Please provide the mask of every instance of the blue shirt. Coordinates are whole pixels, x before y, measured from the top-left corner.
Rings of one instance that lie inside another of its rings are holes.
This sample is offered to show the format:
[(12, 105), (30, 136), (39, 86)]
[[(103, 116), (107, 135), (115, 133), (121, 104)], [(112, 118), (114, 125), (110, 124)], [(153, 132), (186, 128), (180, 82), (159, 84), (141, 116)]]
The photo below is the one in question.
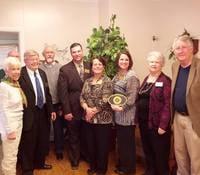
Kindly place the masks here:
[(187, 84), (190, 68), (190, 66), (189, 66), (185, 68), (184, 68), (180, 66), (179, 71), (176, 82), (173, 96), (173, 101), (175, 109), (178, 112), (183, 112), (188, 113), (187, 109), (186, 100), (186, 92)]

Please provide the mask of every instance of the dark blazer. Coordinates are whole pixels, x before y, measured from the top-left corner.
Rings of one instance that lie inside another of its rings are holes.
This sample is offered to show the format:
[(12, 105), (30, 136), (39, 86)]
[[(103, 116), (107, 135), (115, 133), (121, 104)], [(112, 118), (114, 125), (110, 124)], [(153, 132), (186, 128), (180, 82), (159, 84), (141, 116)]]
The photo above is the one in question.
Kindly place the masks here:
[(4, 77), (5, 75), (5, 71), (2, 69), (0, 69), (0, 83), (1, 81)]
[[(157, 128), (155, 129), (161, 128), (166, 131), (169, 127), (171, 115), (170, 107), (171, 91), (171, 80), (168, 76), (163, 73), (161, 73), (151, 90), (150, 94), (149, 105), (149, 120), (148, 122), (149, 128)], [(148, 77), (146, 77), (143, 82), (141, 86), (142, 88)], [(141, 114), (137, 113), (137, 117), (139, 118), (140, 117), (139, 115)], [(158, 84), (161, 83), (160, 85)]]
[[(61, 67), (58, 80), (58, 95), (60, 100), (62, 104), (64, 114), (67, 114), (72, 113), (76, 120), (77, 119), (81, 119), (83, 114), (83, 110), (81, 106), (80, 105), (80, 95), (82, 90), (83, 84), (84, 83), (80, 78), (79, 74), (73, 61), (70, 62), (62, 67)], [(91, 64), (89, 63), (84, 62), (84, 80), (85, 80), (91, 76)]]
[[(32, 83), (28, 74), (26, 67), (23, 67), (21, 70), (21, 75), (19, 81), (21, 87), (25, 94), (27, 98), (27, 102), (28, 104), (27, 108), (24, 109), (23, 122), (23, 131), (27, 131), (31, 129), (34, 122), (34, 115), (35, 103), (36, 99)], [(50, 114), (53, 110), (52, 105), (52, 101), (51, 96), (49, 90), (47, 78), (45, 72), (40, 69), (38, 69), (39, 71), (39, 73), (43, 82), (44, 89), (46, 101), (46, 105), (45, 105), (48, 115), (43, 117), (47, 117), (48, 121), (49, 120)]]
[[(199, 94), (200, 86), (200, 59), (193, 57), (192, 62), (190, 69), (189, 75), (187, 83), (186, 94), (186, 103), (190, 119), (191, 119), (193, 128), (194, 130), (200, 138), (200, 92)], [(177, 61), (173, 63), (172, 68), (172, 94), (173, 94), (179, 70), (180, 65), (181, 64)], [(173, 113), (172, 117), (173, 116), (174, 118), (174, 109), (172, 109)]]

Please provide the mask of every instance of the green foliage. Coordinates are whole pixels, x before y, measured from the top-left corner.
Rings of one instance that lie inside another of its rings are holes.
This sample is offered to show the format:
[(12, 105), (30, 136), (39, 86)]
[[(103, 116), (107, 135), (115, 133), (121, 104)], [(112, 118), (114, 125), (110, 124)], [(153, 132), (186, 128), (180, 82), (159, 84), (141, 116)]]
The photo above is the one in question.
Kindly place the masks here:
[(127, 45), (126, 41), (124, 36), (121, 36), (120, 29), (119, 27), (115, 25), (116, 15), (112, 15), (111, 19), (110, 20), (110, 25), (109, 27), (104, 29), (101, 25), (97, 30), (97, 28), (93, 28), (92, 34), (87, 40), (87, 47), (89, 51), (88, 54), (87, 58), (90, 62), (93, 58), (98, 57), (104, 57), (106, 60), (106, 69), (105, 69), (107, 76), (111, 77), (111, 78), (115, 75), (117, 70), (116, 69), (115, 62), (117, 54), (122, 50), (126, 49)]

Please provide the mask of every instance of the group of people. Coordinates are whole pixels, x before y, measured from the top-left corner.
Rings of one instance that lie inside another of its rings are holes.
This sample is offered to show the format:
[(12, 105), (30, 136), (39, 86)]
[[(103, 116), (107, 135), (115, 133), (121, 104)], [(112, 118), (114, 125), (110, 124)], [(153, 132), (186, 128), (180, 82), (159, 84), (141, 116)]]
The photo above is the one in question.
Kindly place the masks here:
[[(5, 60), (4, 67), (5, 75), (0, 84), (0, 130), (3, 147), (3, 153), (2, 168), (4, 175), (16, 175), (17, 156), (21, 166), (23, 175), (33, 175), (34, 169), (52, 169), (51, 165), (44, 163), (49, 151), (49, 140), (50, 122), (53, 121), (55, 149), (56, 159), (63, 159), (64, 143), (64, 128), (67, 127), (68, 155), (72, 170), (78, 169), (80, 158), (86, 159), (89, 163), (88, 175), (105, 175), (107, 171), (112, 127), (115, 126), (116, 136), (117, 159), (115, 173), (121, 175), (132, 175), (136, 173), (136, 157), (135, 128), (138, 123), (140, 132), (145, 161), (145, 170), (144, 175), (171, 175), (168, 163), (170, 154), (171, 128), (173, 128), (174, 142), (174, 151), (177, 164), (177, 175), (200, 175), (199, 153), (200, 139), (200, 121), (198, 104), (200, 100), (199, 90), (200, 62), (193, 54), (193, 43), (191, 38), (185, 34), (175, 39), (172, 47), (176, 60), (172, 66), (172, 80), (162, 72), (165, 61), (164, 57), (160, 52), (152, 51), (147, 56), (147, 60), (149, 73), (140, 85), (138, 78), (133, 70), (133, 59), (128, 50), (121, 51), (116, 58), (117, 73), (112, 80), (105, 75), (106, 58), (102, 57), (94, 57), (91, 63), (83, 61), (83, 50), (81, 44), (73, 43), (70, 47), (72, 61), (63, 66), (55, 60), (55, 51), (53, 47), (47, 45), (42, 52), (45, 59), (40, 65), (39, 54), (33, 50), (29, 50), (24, 53), (24, 60), (25, 66), (21, 68), (20, 60), (15, 56), (10, 55)], [(109, 97), (114, 94), (123, 94), (126, 98), (126, 103), (122, 105), (108, 103)]]

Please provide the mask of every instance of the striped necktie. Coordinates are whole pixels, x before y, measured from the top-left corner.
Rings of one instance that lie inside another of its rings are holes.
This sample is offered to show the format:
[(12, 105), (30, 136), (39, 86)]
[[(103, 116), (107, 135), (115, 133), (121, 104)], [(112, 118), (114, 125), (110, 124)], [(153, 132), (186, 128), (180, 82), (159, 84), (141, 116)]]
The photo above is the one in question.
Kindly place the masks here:
[(80, 70), (79, 75), (82, 81), (84, 81), (84, 69), (82, 64), (79, 64), (79, 72)]

